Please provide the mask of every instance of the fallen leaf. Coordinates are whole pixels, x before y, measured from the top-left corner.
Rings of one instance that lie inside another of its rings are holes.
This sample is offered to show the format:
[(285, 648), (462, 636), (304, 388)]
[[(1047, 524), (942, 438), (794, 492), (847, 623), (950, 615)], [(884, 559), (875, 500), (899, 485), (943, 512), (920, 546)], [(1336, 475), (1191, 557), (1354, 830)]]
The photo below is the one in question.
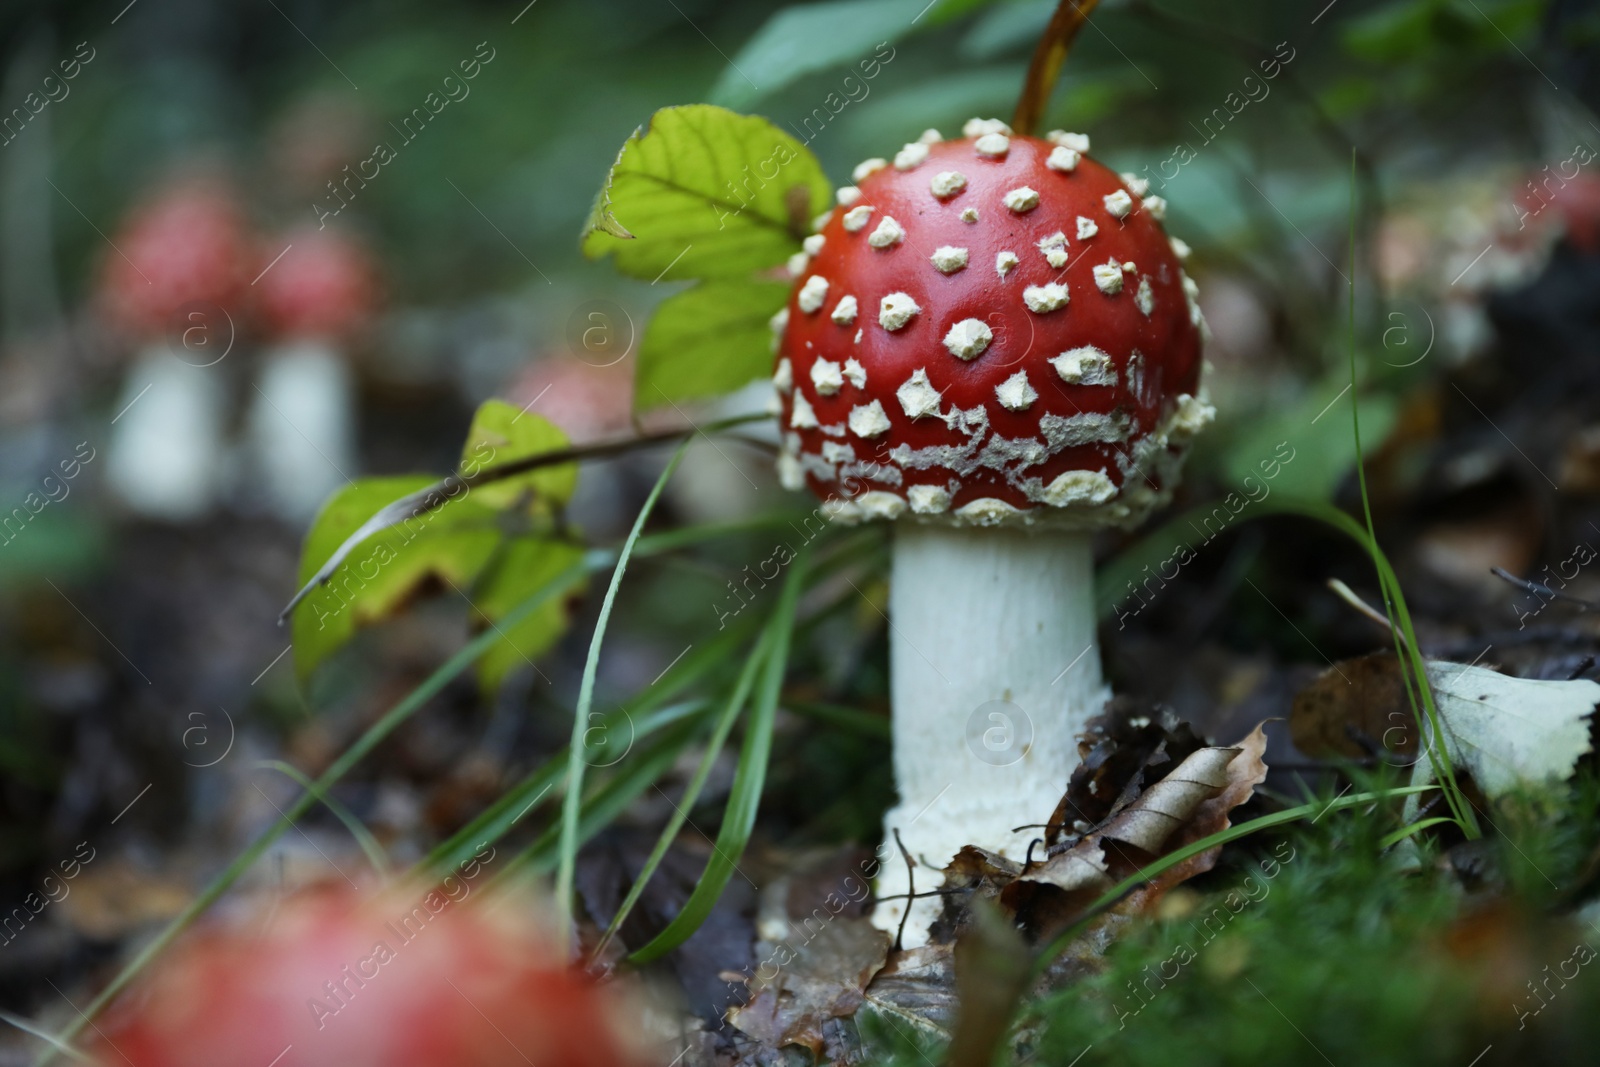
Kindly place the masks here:
[(764, 965), (749, 982), (753, 996), (746, 1004), (729, 1010), (727, 1020), (747, 1035), (775, 1048), (798, 1043), (820, 1056), (828, 1043), (824, 1028), (830, 1020), (850, 1017), (863, 1002), (867, 985), (884, 966), (890, 943), (890, 935), (873, 927), (868, 920), (837, 917), (819, 928), (810, 940), (799, 946), (773, 946), (764, 942), (758, 947), (764, 959), (772, 961), (777, 973), (764, 979)]
[(1103, 714), (1091, 719), (1079, 744), (1081, 762), (1074, 770), (1067, 789), (1046, 827), (1045, 844), (1052, 853), (1102, 823), (1134, 801), (1145, 787), (1150, 769), (1179, 763), (1205, 744), (1186, 723), (1179, 722), (1170, 711), (1150, 713), (1126, 697), (1114, 697)]
[[(1600, 700), (1600, 685), (1590, 680), (1542, 680), (1515, 678), (1488, 668), (1431, 660), (1428, 667), (1445, 748), (1453, 766), (1468, 773), (1487, 799), (1494, 801), (1524, 788), (1535, 788), (1571, 778), (1579, 758), (1592, 750), (1589, 719)], [(1413, 774), (1413, 786), (1433, 781), (1432, 760), (1419, 760)]]
[(942, 1044), (950, 1040), (958, 1010), (953, 947), (948, 944), (932, 944), (897, 953), (874, 978), (866, 992), (866, 1003), (894, 1025), (909, 1025), (918, 1032)]
[(963, 847), (943, 871), (944, 907), (940, 915), (930, 926), (929, 940), (937, 944), (950, 944), (956, 941), (969, 921), (972, 907), (979, 900), (993, 901), (998, 899), (1000, 892), (1022, 872), (1022, 865), (1001, 855), (972, 845)]
[[(1230, 826), (1229, 813), (1250, 798), (1256, 785), (1265, 779), (1265, 736), (1262, 723), (1235, 747), (1202, 747), (1103, 825), (1085, 836), (1076, 844), (1024, 873), (1002, 891), (1001, 899), (1036, 936), (1045, 937), (1080, 918), (1095, 899), (1120, 880), (1163, 855)], [(1136, 912), (1153, 905), (1168, 888), (1213, 867), (1221, 847), (1197, 854), (1147, 883), (1119, 907)]]
[(85, 868), (60, 902), (61, 914), (68, 924), (82, 935), (97, 940), (114, 941), (155, 923), (169, 921), (191, 902), (192, 894), (186, 887), (176, 881), (139, 868), (128, 862), (113, 860), (103, 866)]
[(1397, 657), (1387, 650), (1336, 662), (1294, 697), (1289, 718), (1290, 737), (1297, 749), (1313, 758), (1365, 759), (1385, 750), (1408, 756), (1418, 751), (1418, 734)]

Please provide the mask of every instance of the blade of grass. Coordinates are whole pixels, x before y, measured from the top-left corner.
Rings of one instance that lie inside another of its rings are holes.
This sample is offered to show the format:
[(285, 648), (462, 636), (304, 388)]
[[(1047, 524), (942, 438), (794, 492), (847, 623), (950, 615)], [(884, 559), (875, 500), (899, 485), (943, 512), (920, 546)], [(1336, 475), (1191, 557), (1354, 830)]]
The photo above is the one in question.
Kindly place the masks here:
[(591, 964), (598, 959), (636, 904), (653, 874), (677, 836), (697, 800), (732, 729), (747, 701), (758, 670), (766, 657), (772, 631), (769, 625), (754, 651), (748, 657), (721, 715), (718, 720), (694, 775), (686, 787), (682, 796), (674, 805), (674, 812), (659, 836), (655, 845), (607, 928), (590, 955)]
[[(730, 624), (707, 642), (697, 644), (650, 686), (621, 705), (601, 724), (609, 729), (650, 711), (658, 704), (707, 677), (734, 658), (733, 649), (747, 641), (761, 624), (761, 620), (745, 617)], [(472, 855), (480, 845), (498, 840), (525, 812), (526, 804), (559, 779), (559, 768), (548, 764), (529, 775), (429, 854), (423, 864), (441, 875)], [(819, 537), (819, 560), (807, 573), (814, 583), (863, 556), (881, 551), (881, 537), (875, 538), (870, 530), (848, 529), (833, 537), (831, 528)], [(682, 535), (701, 530), (699, 540), (768, 526), (792, 525), (791, 516), (775, 515), (755, 524), (744, 522), (671, 531), (640, 538), (634, 557), (654, 554), (689, 543)], [(636, 726), (640, 737), (667, 723), (646, 718)], [(816, 626), (832, 609), (820, 610), (805, 626)], [(564, 747), (553, 759), (564, 763), (568, 750)], [(841, 596), (832, 607), (847, 603), (851, 597)]]
[(1438, 816), (1421, 820), (1407, 825), (1387, 835), (1380, 840), (1379, 845), (1380, 849), (1386, 849), (1403, 840), (1410, 837), (1419, 832), (1437, 825), (1456, 822), (1452, 817)]
[(647, 496), (621, 549), (595, 625), (584, 667), (570, 741), (562, 813), (562, 835), (556, 889), (557, 926), (570, 954), (571, 949), (573, 904), (572, 895), (578, 842), (579, 820), (585, 766), (582, 741), (589, 725), (600, 652), (620, 585), (636, 543), (663, 490), (685, 455), (690, 440), (686, 440), (678, 448)]
[[(1403, 593), (1396, 577), (1385, 559), (1379, 566), (1380, 587), (1391, 624), (1395, 650), (1415, 717), (1422, 719), (1424, 711), (1434, 738), (1442, 738), (1441, 726), (1425, 662), (1418, 647)], [(1347, 278), (1348, 327), (1348, 359), (1350, 375), (1355, 462), (1368, 539), (1376, 562), (1378, 544), (1365, 471), (1360, 432), (1355, 303), (1357, 158), (1352, 146), (1349, 225), (1349, 274)], [(1472, 808), (1456, 780), (1451, 759), (1443, 746), (1428, 745), (1428, 757), (1435, 777), (1440, 781), (1448, 807), (1470, 840), (1481, 836)]]
[(100, 1061), (77, 1049), (42, 1027), (26, 1019), (8, 1012), (0, 1011), (0, 1020), (26, 1033), (43, 1040), (56, 1051), (78, 1062), (93, 1065), (93, 1067), (102, 1067)]
[[(669, 771), (703, 724), (700, 719), (684, 724), (634, 759), (585, 799), (580, 812), (578, 840), (580, 847), (608, 825), (640, 795)], [(558, 866), (562, 824), (556, 822), (507, 863), (489, 884), (490, 888), (500, 885), (520, 872), (543, 874)]]
[[(418, 873), (446, 874), (468, 860), (483, 845), (495, 843), (520, 822), (539, 799), (554, 788), (565, 772), (567, 750), (565, 745), (540, 766), (498, 797), (490, 806), (446, 840), (434, 848), (415, 868)], [(671, 705), (635, 720), (631, 719), (635, 740), (642, 740), (667, 727), (706, 710), (709, 706), (708, 701), (694, 700)], [(619, 708), (603, 721), (607, 730), (624, 722), (624, 712)]]
[(256, 768), (275, 770), (292, 779), (326, 807), (343, 824), (365, 854), (370, 864), (386, 884), (390, 880), (392, 872), (382, 848), (365, 825), (339, 801), (321, 788), (307, 776), (288, 763), (278, 760), (268, 760), (255, 763)]
[(789, 648), (806, 561), (804, 553), (791, 564), (772, 622), (771, 639), (729, 799), (713, 851), (699, 882), (677, 915), (655, 938), (628, 956), (628, 962), (637, 965), (654, 960), (682, 944), (699, 928), (711, 911), (734, 870), (752, 833), (766, 776), (777, 704), (786, 670)]
[(891, 724), (888, 717), (867, 712), (854, 708), (818, 702), (790, 702), (785, 705), (787, 709), (798, 715), (869, 737), (887, 740), (891, 737)]
[(1101, 895), (1077, 922), (1046, 944), (1035, 959), (1034, 975), (1041, 976), (1055, 957), (1063, 950), (1094, 920), (1109, 910), (1130, 893), (1172, 867), (1211, 848), (1237, 840), (1261, 831), (1341, 809), (1375, 803), (1438, 788), (1433, 785), (1403, 787), (1346, 795), (1327, 801), (1320, 800), (1246, 822), (1207, 836), (1172, 852), (1131, 874)]

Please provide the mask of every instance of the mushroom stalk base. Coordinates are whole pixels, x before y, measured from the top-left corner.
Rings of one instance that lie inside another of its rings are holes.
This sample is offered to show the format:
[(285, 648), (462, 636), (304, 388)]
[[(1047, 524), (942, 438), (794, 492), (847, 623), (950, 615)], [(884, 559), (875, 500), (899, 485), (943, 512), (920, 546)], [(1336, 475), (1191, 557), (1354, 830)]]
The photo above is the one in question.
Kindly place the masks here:
[[(976, 529), (900, 523), (895, 531), (890, 607), (894, 767), (900, 802), (887, 813), (873, 922), (889, 932), (898, 929), (907, 901), (882, 899), (908, 892), (908, 870), (894, 842), (895, 830), (916, 863), (915, 890), (921, 894), (942, 886), (942, 870), (961, 847), (972, 844), (1021, 862), (1040, 829), (1014, 829), (1048, 821), (1078, 759), (1076, 737), (1109, 696), (1101, 676), (1094, 604), (1091, 542), (1089, 533), (1005, 528)], [(907, 949), (926, 943), (929, 926), (942, 910), (942, 899), (932, 895), (914, 900), (903, 938)]]

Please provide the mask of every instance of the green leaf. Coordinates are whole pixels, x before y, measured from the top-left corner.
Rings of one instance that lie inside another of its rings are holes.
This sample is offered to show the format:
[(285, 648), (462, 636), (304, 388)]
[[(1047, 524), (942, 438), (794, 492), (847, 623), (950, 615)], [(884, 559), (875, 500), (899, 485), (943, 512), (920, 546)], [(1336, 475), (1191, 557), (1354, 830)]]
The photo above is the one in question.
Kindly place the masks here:
[[(568, 436), (557, 426), (543, 417), (526, 412), (500, 400), (491, 399), (478, 407), (462, 451), (461, 472), (469, 476), (480, 469), (570, 447)], [(508, 507), (530, 491), (536, 503), (558, 508), (568, 502), (576, 488), (578, 469), (576, 463), (536, 469), (524, 475), (485, 485), (472, 491), (473, 499), (489, 507)]]
[(773, 361), (769, 320), (787, 300), (788, 285), (743, 278), (736, 281), (705, 281), (671, 297), (658, 306), (641, 339), (635, 383), (634, 408), (643, 410), (673, 401), (724, 394), (771, 373)]
[[(291, 629), (297, 673), (302, 682), (333, 652), (349, 640), (359, 628), (390, 617), (432, 580), (464, 589), (487, 562), (501, 538), (494, 511), (478, 501), (466, 496), (377, 534), (353, 551), (326, 584), (312, 591), (295, 610)], [(384, 505), (433, 483), (427, 475), (362, 479), (340, 490), (316, 517), (302, 549), (300, 580), (307, 581), (347, 536)]]
[[(1292, 403), (1276, 406), (1251, 419), (1241, 433), (1230, 442), (1223, 466), (1228, 479), (1242, 497), (1267, 492), (1321, 500), (1331, 499), (1342, 478), (1355, 466), (1356, 446), (1350, 427), (1350, 389), (1341, 387), (1337, 378), (1330, 378)], [(1377, 393), (1361, 396), (1361, 414), (1367, 454), (1380, 447), (1397, 417), (1398, 404), (1392, 395)], [(1265, 471), (1279, 471), (1273, 479), (1265, 480)], [(1290, 459), (1278, 448), (1285, 441)]]
[(810, 73), (849, 63), (852, 74), (871, 79), (896, 56), (890, 42), (926, 26), (919, 16), (929, 5), (927, 0), (835, 0), (783, 8), (770, 18), (729, 63), (711, 92), (710, 100), (731, 107), (745, 107)]
[(508, 626), (500, 622), (509, 612), (584, 558), (584, 549), (574, 544), (541, 538), (519, 538), (508, 542), (480, 583), (473, 597), (475, 606), (502, 637), (479, 662), (477, 672), (481, 689), (492, 693), (510, 672), (531, 664), (559, 639), (569, 624), (568, 600), (582, 592), (584, 582), (574, 583), (563, 598), (550, 600), (519, 622)]
[(653, 281), (671, 271), (673, 281), (701, 277), (741, 277), (778, 265), (799, 248), (813, 218), (830, 206), (832, 191), (819, 162), (799, 140), (760, 117), (741, 115), (709, 104), (664, 108), (626, 142), (609, 174), (582, 237), (583, 251), (593, 259), (609, 253), (622, 273)]
[[(561, 464), (474, 488), (456, 485), (457, 498), (380, 530), (354, 546), (325, 583), (311, 590), (294, 610), (292, 633), (298, 675), (302, 681), (361, 628), (395, 615), (431, 584), (466, 595), (501, 547), (508, 558), (485, 589), (478, 590), (477, 605), (492, 623), (550, 576), (577, 560), (582, 551), (545, 538), (506, 542), (507, 531), (518, 525), (542, 533), (576, 488), (577, 464)], [(299, 579), (305, 585), (359, 528), (392, 502), (435, 484), (432, 478), (422, 475), (363, 479), (336, 493), (315, 520), (303, 547)], [(479, 407), (463, 448), (460, 473), (468, 478), (488, 467), (568, 447), (568, 438), (555, 424), (495, 399)], [(554, 602), (520, 623), (488, 657), (478, 676), (485, 686), (549, 647), (565, 627), (563, 605)], [(527, 509), (513, 524), (505, 513), (520, 504)]]

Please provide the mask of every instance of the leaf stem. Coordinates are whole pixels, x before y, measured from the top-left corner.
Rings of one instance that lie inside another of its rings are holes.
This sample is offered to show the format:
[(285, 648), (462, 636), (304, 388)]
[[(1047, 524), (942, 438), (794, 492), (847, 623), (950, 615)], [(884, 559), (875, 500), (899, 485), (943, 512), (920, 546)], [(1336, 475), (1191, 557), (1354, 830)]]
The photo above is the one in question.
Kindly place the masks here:
[(1050, 98), (1071, 45), (1100, 0), (1061, 0), (1033, 54), (1011, 124), (1016, 134), (1026, 136), (1034, 135)]

